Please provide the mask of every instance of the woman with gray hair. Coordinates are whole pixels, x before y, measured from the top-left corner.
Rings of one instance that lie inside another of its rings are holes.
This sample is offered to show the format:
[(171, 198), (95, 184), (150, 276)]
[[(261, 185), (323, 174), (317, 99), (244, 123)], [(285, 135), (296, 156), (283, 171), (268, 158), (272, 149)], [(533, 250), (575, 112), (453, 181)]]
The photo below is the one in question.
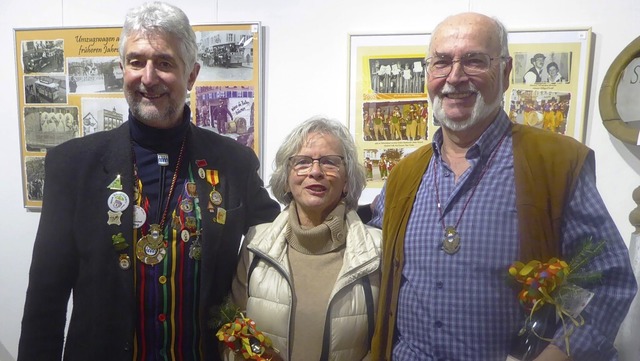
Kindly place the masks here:
[(363, 167), (357, 159), (356, 147), (348, 129), (337, 121), (321, 118), (312, 118), (302, 123), (292, 131), (276, 154), (275, 171), (270, 181), (272, 191), (277, 200), (286, 205), (274, 222), (253, 227), (248, 233), (241, 251), (241, 258), (232, 288), (232, 301), (256, 322), (257, 328), (273, 341), (273, 360), (362, 360), (368, 357), (379, 287), (380, 249), (381, 231), (362, 224), (356, 212), (357, 202), (366, 181)]

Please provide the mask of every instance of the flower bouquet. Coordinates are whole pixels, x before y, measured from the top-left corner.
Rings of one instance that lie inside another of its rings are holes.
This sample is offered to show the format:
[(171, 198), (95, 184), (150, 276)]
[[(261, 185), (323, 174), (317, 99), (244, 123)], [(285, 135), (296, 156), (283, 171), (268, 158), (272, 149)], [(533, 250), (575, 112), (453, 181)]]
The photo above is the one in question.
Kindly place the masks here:
[(518, 300), (528, 314), (524, 325), (512, 342), (510, 354), (506, 361), (526, 361), (537, 357), (552, 339), (561, 320), (567, 355), (570, 355), (569, 338), (574, 329), (582, 325), (584, 321), (580, 313), (593, 297), (593, 293), (579, 286), (599, 280), (602, 274), (596, 272), (581, 272), (582, 267), (586, 265), (589, 261), (602, 252), (606, 244), (604, 240), (597, 242), (588, 239), (579, 252), (569, 263), (558, 258), (552, 258), (545, 263), (535, 259), (525, 264), (518, 261), (513, 263), (509, 268), (509, 275), (519, 288)]
[(219, 327), (216, 336), (220, 342), (224, 343), (227, 347), (247, 360), (268, 361), (272, 359), (265, 354), (267, 350), (272, 348), (272, 343), (270, 339), (256, 328), (256, 324), (252, 319), (245, 317), (238, 307), (227, 301), (222, 307), (220, 311)]

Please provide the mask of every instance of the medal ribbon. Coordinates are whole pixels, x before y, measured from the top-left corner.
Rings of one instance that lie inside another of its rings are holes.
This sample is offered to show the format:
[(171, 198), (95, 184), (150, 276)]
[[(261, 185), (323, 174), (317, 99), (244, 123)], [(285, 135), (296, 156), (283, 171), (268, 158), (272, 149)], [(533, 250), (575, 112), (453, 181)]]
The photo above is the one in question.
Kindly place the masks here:
[(219, 182), (218, 170), (206, 170), (206, 178), (209, 183), (213, 186), (215, 187)]
[[(196, 218), (196, 229), (198, 230), (200, 229), (201, 217), (201, 211), (199, 203), (198, 195), (197, 194), (193, 197), (194, 201), (194, 210)], [(189, 165), (188, 171), (189, 181), (193, 183), (195, 183), (194, 177), (192, 172), (191, 165)]]
[[(179, 219), (179, 223), (173, 228), (181, 230), (187, 229), (190, 231), (200, 230), (201, 212), (199, 202), (198, 195), (196, 194), (192, 196), (185, 190), (185, 194), (181, 194), (178, 199), (178, 207), (173, 211), (172, 216)], [(191, 211), (185, 212), (181, 205), (185, 199), (191, 199), (193, 207)], [(188, 173), (188, 177), (185, 181), (185, 184), (190, 183), (196, 184), (195, 183), (191, 167), (189, 164)], [(187, 227), (186, 217), (192, 214), (197, 222), (191, 227)]]
[[(201, 225), (201, 217), (202, 219), (201, 211), (199, 203), (198, 195), (196, 193), (193, 197), (193, 208), (191, 213), (195, 216), (195, 221), (194, 230), (188, 229), (190, 233), (190, 238), (195, 236), (195, 239), (192, 240), (189, 249), (188, 256), (198, 262), (201, 258), (201, 251), (200, 238), (202, 230)], [(189, 165), (188, 172), (188, 181), (195, 184), (192, 170), (191, 165)], [(184, 212), (181, 211), (182, 224), (186, 225), (186, 220)]]

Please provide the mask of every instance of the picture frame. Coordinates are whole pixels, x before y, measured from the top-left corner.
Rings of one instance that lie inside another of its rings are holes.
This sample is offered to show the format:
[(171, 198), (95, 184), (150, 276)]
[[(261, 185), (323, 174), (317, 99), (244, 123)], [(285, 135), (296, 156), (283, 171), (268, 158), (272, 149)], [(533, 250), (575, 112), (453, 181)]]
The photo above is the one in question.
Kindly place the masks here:
[[(23, 198), (24, 208), (39, 210), (42, 205), (44, 177), (44, 159), (48, 150), (67, 140), (118, 127), (128, 119), (128, 108), (123, 91), (123, 77), (118, 50), (121, 27), (47, 28), (14, 29), (16, 70), (21, 154)], [(192, 114), (192, 123), (231, 138), (253, 149), (258, 157), (262, 160), (263, 94), (263, 38), (261, 22), (192, 25), (198, 45), (197, 59), (200, 64), (200, 71), (195, 83), (187, 98)]]
[[(370, 198), (381, 188), (390, 168), (404, 156), (433, 139), (433, 135), (439, 126), (433, 117), (426, 87), (424, 68), (420, 66), (425, 58), (431, 36), (428, 32), (407, 34), (349, 34), (348, 53), (348, 125), (355, 140), (361, 162), (367, 170), (367, 188), (363, 194), (364, 198)], [(583, 143), (587, 93), (590, 79), (592, 53), (591, 46), (592, 38), (591, 27), (559, 30), (521, 30), (509, 32), (509, 50), (513, 63), (508, 89), (504, 95), (504, 107), (512, 122), (543, 128), (572, 137)], [(400, 123), (400, 136), (392, 136), (393, 117), (388, 115), (398, 106), (401, 113), (411, 113), (411, 105), (418, 109), (418, 138), (407, 136), (408, 126)], [(398, 76), (398, 61), (401, 65), (409, 62), (414, 80), (422, 70), (420, 85), (406, 92), (402, 81)], [(543, 73), (530, 84), (524, 77), (533, 65), (533, 57), (542, 58)], [(374, 130), (375, 122), (371, 120), (371, 110), (377, 111), (378, 107), (382, 109), (382, 127), (378, 125), (378, 132)], [(562, 119), (555, 123), (545, 118), (545, 112), (552, 111), (559, 112), (555, 119)], [(550, 80), (549, 69), (555, 77)]]
[[(505, 110), (513, 122), (543, 128), (572, 137), (580, 142), (584, 142), (588, 91), (590, 85), (592, 61), (592, 36), (591, 27), (556, 30), (525, 30), (509, 32), (509, 49), (513, 62), (513, 66), (509, 88), (505, 94)], [(542, 73), (534, 83), (528, 84), (524, 79), (527, 72), (535, 67), (533, 59), (541, 55), (544, 59)], [(555, 111), (558, 115), (552, 120), (546, 116), (548, 110)], [(550, 79), (550, 71), (556, 67), (557, 79)]]
[[(435, 131), (434, 127), (428, 121), (430, 111), (425, 86), (425, 73), (422, 66), (430, 34), (349, 34), (349, 89), (348, 124), (357, 147), (359, 160), (365, 167), (367, 178), (367, 186), (363, 193), (363, 199), (373, 198), (373, 191), (382, 187), (390, 170), (402, 157), (430, 141)], [(411, 129), (405, 119), (411, 118)]]

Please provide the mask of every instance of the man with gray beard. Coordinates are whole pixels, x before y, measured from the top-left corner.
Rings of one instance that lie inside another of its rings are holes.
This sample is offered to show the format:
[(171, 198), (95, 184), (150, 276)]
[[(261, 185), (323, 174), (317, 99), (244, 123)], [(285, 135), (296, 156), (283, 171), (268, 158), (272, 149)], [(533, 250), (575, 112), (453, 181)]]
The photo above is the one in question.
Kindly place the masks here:
[(508, 53), (507, 32), (499, 21), (478, 13), (463, 13), (446, 18), (433, 32), (426, 60), (427, 86), (435, 118), (442, 126), (434, 135), (433, 142), (411, 153), (395, 166), (375, 203), (371, 224), (382, 228), (384, 242), (379, 306), (372, 346), (372, 360), (463, 360), (468, 361), (505, 360), (512, 349), (511, 343), (527, 317), (517, 298), (517, 291), (505, 282), (510, 263), (537, 260), (545, 263), (553, 257), (569, 260), (591, 239), (607, 241), (604, 251), (585, 268), (602, 275), (602, 282), (584, 287), (594, 296), (581, 313), (585, 323), (571, 331), (570, 348), (562, 326), (549, 325), (553, 341), (543, 345), (535, 360), (569, 360), (569, 355), (576, 360), (616, 360), (613, 340), (637, 289), (628, 256), (628, 251), (596, 188), (593, 151), (571, 138), (526, 126), (511, 123), (502, 106), (503, 94), (508, 89), (512, 60)]

